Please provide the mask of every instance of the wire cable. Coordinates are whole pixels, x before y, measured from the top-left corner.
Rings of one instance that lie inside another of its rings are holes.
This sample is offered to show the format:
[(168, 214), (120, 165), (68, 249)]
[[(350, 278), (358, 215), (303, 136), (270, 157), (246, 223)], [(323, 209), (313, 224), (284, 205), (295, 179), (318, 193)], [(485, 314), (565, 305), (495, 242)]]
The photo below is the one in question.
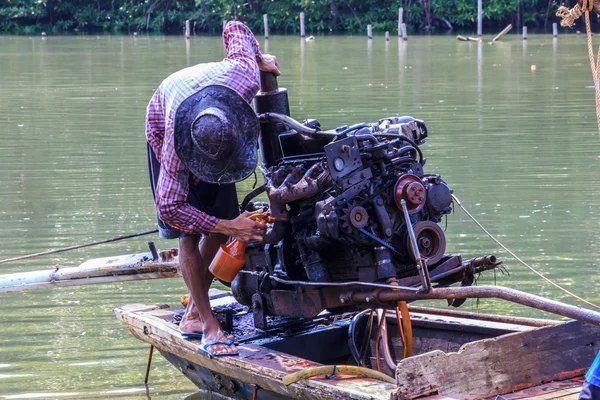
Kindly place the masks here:
[(570, 291), (554, 282), (532, 267), (520, 258), (513, 252), (504, 245), (497, 239), (478, 222), (466, 209), (457, 197), (453, 194), (451, 194), (452, 198), (471, 220), (488, 236), (515, 259), (524, 266), (544, 280), (570, 296), (584, 303), (597, 309), (600, 309), (600, 306), (597, 305), (590, 302), (571, 292)]
[(64, 252), (81, 248), (89, 247), (112, 242), (118, 241), (141, 236), (157, 233), (158, 229), (147, 231), (127, 235), (119, 236), (109, 239), (76, 245), (32, 254), (0, 260), (0, 264), (21, 260), (29, 259), (46, 255), (54, 254)]

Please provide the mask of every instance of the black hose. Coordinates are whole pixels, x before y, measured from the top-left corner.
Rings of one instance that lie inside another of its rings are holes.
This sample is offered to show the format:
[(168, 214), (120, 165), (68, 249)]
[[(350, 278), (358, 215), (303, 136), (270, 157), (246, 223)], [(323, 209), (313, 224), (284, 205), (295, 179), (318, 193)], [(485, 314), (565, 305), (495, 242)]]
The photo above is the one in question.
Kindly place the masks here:
[(351, 353), (354, 359), (359, 367), (361, 364), (361, 353), (356, 345), (355, 336), (355, 328), (359, 321), (366, 313), (372, 311), (368, 309), (360, 312), (355, 315), (352, 319), (349, 326), (348, 335), (348, 340)]
[(369, 316), (369, 322), (367, 327), (366, 328), (365, 332), (365, 336), (361, 345), (360, 352), (360, 362), (359, 366), (365, 366), (365, 358), (367, 353), (368, 345), (372, 332), (373, 323), (374, 317), (374, 309), (371, 309), (371, 312)]
[(334, 137), (333, 141), (337, 141), (337, 140), (342, 138), (349, 133), (356, 130), (361, 129), (369, 126), (365, 123), (360, 123), (351, 126), (340, 132), (336, 134), (335, 139)]
[(379, 133), (375, 133), (372, 135), (376, 136), (391, 137), (399, 139), (408, 143), (414, 147), (417, 151), (419, 154), (419, 161), (422, 165), (424, 157), (422, 152), (418, 145), (411, 139), (403, 135), (395, 134)]

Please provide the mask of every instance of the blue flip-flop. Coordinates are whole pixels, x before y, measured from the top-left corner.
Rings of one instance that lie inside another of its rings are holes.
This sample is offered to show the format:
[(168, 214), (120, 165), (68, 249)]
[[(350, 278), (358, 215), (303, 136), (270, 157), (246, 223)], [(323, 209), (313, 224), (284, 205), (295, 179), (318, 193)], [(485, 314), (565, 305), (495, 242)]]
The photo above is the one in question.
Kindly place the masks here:
[(210, 357), (234, 356), (240, 355), (239, 354), (239, 352), (231, 353), (225, 353), (215, 354), (208, 350), (208, 347), (218, 344), (228, 345), (226, 346), (234, 345), (234, 341), (233, 340), (223, 341), (216, 340), (207, 343), (203, 345), (199, 348), (200, 351), (206, 354)]
[(202, 339), (203, 335), (203, 332), (201, 331), (197, 332), (180, 332), (181, 337), (185, 339)]

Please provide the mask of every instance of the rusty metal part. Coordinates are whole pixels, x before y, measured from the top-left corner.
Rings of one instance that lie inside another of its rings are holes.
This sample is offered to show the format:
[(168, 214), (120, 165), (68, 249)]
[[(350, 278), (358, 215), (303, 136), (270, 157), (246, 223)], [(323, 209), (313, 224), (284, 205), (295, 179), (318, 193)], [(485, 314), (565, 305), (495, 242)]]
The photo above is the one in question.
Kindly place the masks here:
[(410, 214), (414, 214), (420, 211), (424, 206), (426, 202), (426, 190), (420, 178), (415, 175), (407, 174), (399, 178), (394, 187), (394, 199), (398, 208), (402, 209), (401, 200), (405, 200)]
[(344, 208), (342, 217), (340, 219), (342, 222), (342, 226), (347, 232), (352, 233), (354, 230), (354, 228), (361, 229), (368, 225), (369, 218), (368, 213), (364, 207), (356, 205), (354, 201), (346, 208)]
[(353, 291), (342, 295), (346, 302), (362, 304), (369, 303), (384, 304), (394, 304), (402, 300), (407, 301), (433, 299), (455, 299), (478, 298), (496, 298), (505, 300), (580, 321), (600, 326), (600, 313), (579, 307), (569, 305), (509, 288), (494, 286), (471, 286), (467, 287), (432, 288), (429, 292), (411, 292), (404, 290), (384, 290), (368, 292)]
[(376, 283), (368, 282), (350, 281), (346, 282), (313, 282), (294, 280), (290, 280), (282, 279), (278, 277), (274, 276), (269, 276), (269, 279), (282, 284), (294, 286), (309, 287), (335, 287), (360, 286), (373, 288), (392, 289), (400, 289), (408, 292), (412, 292), (416, 293), (419, 289), (413, 287), (399, 286), (392, 286), (394, 285)]
[(439, 315), (452, 317), (503, 323), (536, 327), (541, 327), (554, 325), (562, 323), (561, 321), (518, 317), (512, 316), (487, 314), (462, 311), (415, 306), (408, 306), (409, 311), (416, 313)]
[(498, 265), (502, 263), (493, 255), (484, 255), (486, 256), (482, 256), (469, 260), (469, 261), (474, 267), (478, 267), (488, 265)]
[(351, 225), (358, 229), (364, 228), (368, 223), (368, 215), (367, 210), (360, 206), (357, 206), (350, 210), (349, 221)]
[(401, 207), (403, 211), (405, 219), (407, 230), (409, 234), (410, 240), (410, 247), (412, 250), (412, 255), (414, 256), (418, 271), (421, 278), (422, 287), (424, 291), (429, 291), (431, 288), (431, 283), (427, 266), (420, 254), (419, 249), (418, 242), (417, 244), (415, 233), (412, 226), (406, 202), (404, 199), (401, 199)]
[[(431, 282), (438, 281), (440, 276), (447, 276), (448, 271), (454, 271), (449, 275), (454, 278), (455, 275), (469, 267), (469, 262), (463, 262), (461, 256), (451, 256), (445, 260), (434, 268), (429, 271), (430, 278)], [(413, 275), (407, 277), (398, 279), (398, 284), (403, 286), (414, 287), (418, 286), (421, 281), (420, 275)], [(462, 278), (462, 276), (458, 276), (453, 282), (459, 282)]]
[[(444, 232), (439, 226), (439, 225), (431, 221), (420, 221), (413, 225), (413, 229), (418, 247), (421, 257), (427, 259), (427, 263), (431, 265), (440, 261), (444, 255), (446, 247), (446, 242)], [(410, 251), (413, 258), (416, 256), (413, 252), (412, 247), (410, 244), (410, 235), (407, 239), (407, 247)]]
[(145, 385), (149, 384), (148, 383), (150, 370), (153, 354), (154, 347), (151, 343), (150, 348), (148, 358), (145, 375), (144, 382)]
[(280, 205), (285, 204), (302, 199), (312, 197), (321, 191), (329, 181), (330, 177), (328, 170), (323, 168), (318, 162), (312, 166), (302, 175), (300, 168), (294, 168), (285, 178), (281, 184), (275, 187), (277, 183), (273, 181), (267, 184), (267, 194), (270, 202)]

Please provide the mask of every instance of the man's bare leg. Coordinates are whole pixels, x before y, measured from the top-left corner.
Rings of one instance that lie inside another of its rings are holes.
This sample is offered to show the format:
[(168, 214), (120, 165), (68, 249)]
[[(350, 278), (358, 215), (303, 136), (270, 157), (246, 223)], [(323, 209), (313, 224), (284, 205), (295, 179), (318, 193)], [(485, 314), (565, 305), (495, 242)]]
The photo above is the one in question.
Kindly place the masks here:
[[(199, 246), (199, 249), (202, 260), (206, 260), (206, 265), (209, 266), (216, 254), (221, 244), (225, 244), (229, 236), (212, 233), (201, 238)], [(180, 324), (180, 329), (184, 332), (197, 332), (204, 329), (189, 330), (194, 326), (196, 326), (199, 321), (199, 314), (192, 297), (190, 295), (188, 306)], [(208, 268), (206, 268), (206, 290), (208, 293), (214, 277)]]
[[(199, 236), (187, 236), (179, 239), (179, 260), (183, 277), (191, 296), (191, 300), (179, 328), (184, 332), (192, 332), (203, 331), (202, 343), (207, 343), (211, 341), (218, 340), (225, 341), (230, 339), (224, 333), (220, 325), (215, 317), (212, 313), (208, 297), (208, 291), (211, 281), (209, 278), (208, 267), (211, 259), (204, 258), (199, 249)], [(238, 349), (233, 345), (218, 345), (210, 346), (209, 349), (213, 354), (230, 353), (235, 353)], [(208, 247), (206, 256), (215, 255), (219, 245), (219, 240), (211, 240), (210, 235), (208, 236), (206, 245)], [(197, 309), (198, 313), (198, 324), (193, 321), (189, 312), (193, 307)]]

